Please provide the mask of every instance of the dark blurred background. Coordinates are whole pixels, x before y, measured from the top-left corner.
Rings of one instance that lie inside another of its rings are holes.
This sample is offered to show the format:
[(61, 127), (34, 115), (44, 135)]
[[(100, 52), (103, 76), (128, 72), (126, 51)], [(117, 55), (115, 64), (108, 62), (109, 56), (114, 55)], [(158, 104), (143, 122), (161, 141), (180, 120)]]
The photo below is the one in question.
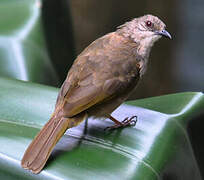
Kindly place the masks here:
[[(149, 66), (147, 72), (140, 83), (134, 97), (139, 98), (166, 94), (184, 91), (203, 91), (204, 87), (204, 51), (203, 47), (204, 37), (204, 1), (200, 0), (184, 0), (178, 1), (174, 0), (168, 1), (159, 0), (155, 1), (147, 0), (142, 1), (130, 0), (126, 1), (122, 0), (107, 0), (103, 1), (89, 0), (71, 0), (67, 1), (61, 0), (45, 1), (43, 9), (45, 29), (50, 32), (47, 41), (51, 58), (58, 68), (58, 72), (60, 76), (61, 82), (65, 78), (70, 62), (87, 46), (93, 41), (99, 37), (111, 31), (115, 31), (116, 27), (133, 18), (147, 14), (152, 14), (157, 16), (164, 21), (167, 26), (167, 30), (172, 34), (173, 40), (162, 39), (156, 43), (151, 52)], [(56, 44), (61, 45), (60, 56), (56, 48)], [(52, 16), (52, 24), (48, 17)], [(50, 45), (51, 40), (55, 44)]]

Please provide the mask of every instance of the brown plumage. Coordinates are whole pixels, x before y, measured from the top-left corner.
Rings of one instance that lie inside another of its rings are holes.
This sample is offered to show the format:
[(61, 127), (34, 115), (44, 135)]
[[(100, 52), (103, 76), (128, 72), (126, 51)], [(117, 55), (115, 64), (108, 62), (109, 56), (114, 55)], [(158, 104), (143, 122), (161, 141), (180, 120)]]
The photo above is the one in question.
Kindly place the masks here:
[(68, 73), (67, 77), (60, 90), (53, 115), (38, 134), (29, 146), (26, 151), (21, 162), (22, 167), (30, 170), (34, 173), (39, 173), (44, 166), (52, 150), (58, 141), (67, 129), (77, 125), (84, 120), (87, 116), (104, 117), (109, 118), (117, 124), (113, 127), (119, 127), (129, 125), (132, 121), (128, 121), (120, 122), (111, 117), (111, 113), (122, 103), (126, 100), (135, 87), (142, 74), (145, 72), (147, 62), (151, 48), (154, 42), (159, 39), (162, 35), (170, 38), (170, 34), (165, 29), (164, 23), (156, 17), (151, 15), (147, 15), (133, 20), (119, 27), (117, 31), (108, 34), (96, 40), (92, 43), (77, 57)]

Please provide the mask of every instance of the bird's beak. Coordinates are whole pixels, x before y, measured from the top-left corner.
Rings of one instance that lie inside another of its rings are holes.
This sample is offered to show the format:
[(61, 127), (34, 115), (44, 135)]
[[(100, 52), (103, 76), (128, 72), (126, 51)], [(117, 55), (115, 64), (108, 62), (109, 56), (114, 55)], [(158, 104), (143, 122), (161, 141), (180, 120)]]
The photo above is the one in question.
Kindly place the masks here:
[(158, 31), (154, 32), (158, 35), (160, 35), (166, 37), (170, 39), (172, 39), (172, 37), (168, 31), (164, 30), (160, 31)]

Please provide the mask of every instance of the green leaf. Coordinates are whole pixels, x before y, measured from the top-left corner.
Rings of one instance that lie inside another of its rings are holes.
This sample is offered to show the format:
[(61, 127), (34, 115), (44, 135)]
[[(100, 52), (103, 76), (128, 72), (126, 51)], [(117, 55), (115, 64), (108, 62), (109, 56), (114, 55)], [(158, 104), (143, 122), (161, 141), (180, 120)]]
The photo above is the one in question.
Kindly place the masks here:
[(110, 120), (89, 119), (77, 127), (70, 129), (66, 133), (56, 146), (43, 171), (39, 175), (34, 175), (30, 172), (21, 168), (20, 161), (24, 152), (36, 134), (49, 118), (53, 110), (58, 91), (56, 88), (14, 80), (0, 78), (0, 164), (0, 179), (70, 179), (74, 180), (95, 179), (134, 179), (138, 180), (142, 179), (146, 180), (163, 178), (164, 179), (182, 179), (189, 180), (194, 179), (199, 180), (201, 177), (192, 149), (186, 129), (188, 124), (196, 115), (200, 114), (204, 106), (204, 97), (202, 93), (181, 93), (151, 98), (144, 99), (128, 102), (120, 106), (112, 115), (121, 121), (125, 116), (138, 115), (138, 121), (136, 126), (112, 131), (104, 131), (104, 128), (113, 124)]
[(27, 80), (42, 83), (56, 85), (58, 82), (58, 77), (54, 68), (48, 56), (47, 48), (46, 48), (43, 30), (42, 26), (41, 13), (41, 9), (42, 5), (40, 0), (17, 0), (13, 1), (5, 0), (1, 0), (0, 3), (0, 68), (0, 75), (6, 77), (16, 78), (22, 80)]

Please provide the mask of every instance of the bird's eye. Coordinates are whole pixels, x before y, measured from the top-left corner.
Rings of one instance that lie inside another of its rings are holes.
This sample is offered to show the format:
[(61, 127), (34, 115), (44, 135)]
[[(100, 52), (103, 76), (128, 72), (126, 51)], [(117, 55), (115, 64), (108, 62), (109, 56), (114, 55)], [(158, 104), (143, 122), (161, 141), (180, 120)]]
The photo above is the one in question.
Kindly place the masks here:
[(146, 25), (147, 27), (151, 27), (152, 26), (152, 22), (150, 21), (146, 21)]

